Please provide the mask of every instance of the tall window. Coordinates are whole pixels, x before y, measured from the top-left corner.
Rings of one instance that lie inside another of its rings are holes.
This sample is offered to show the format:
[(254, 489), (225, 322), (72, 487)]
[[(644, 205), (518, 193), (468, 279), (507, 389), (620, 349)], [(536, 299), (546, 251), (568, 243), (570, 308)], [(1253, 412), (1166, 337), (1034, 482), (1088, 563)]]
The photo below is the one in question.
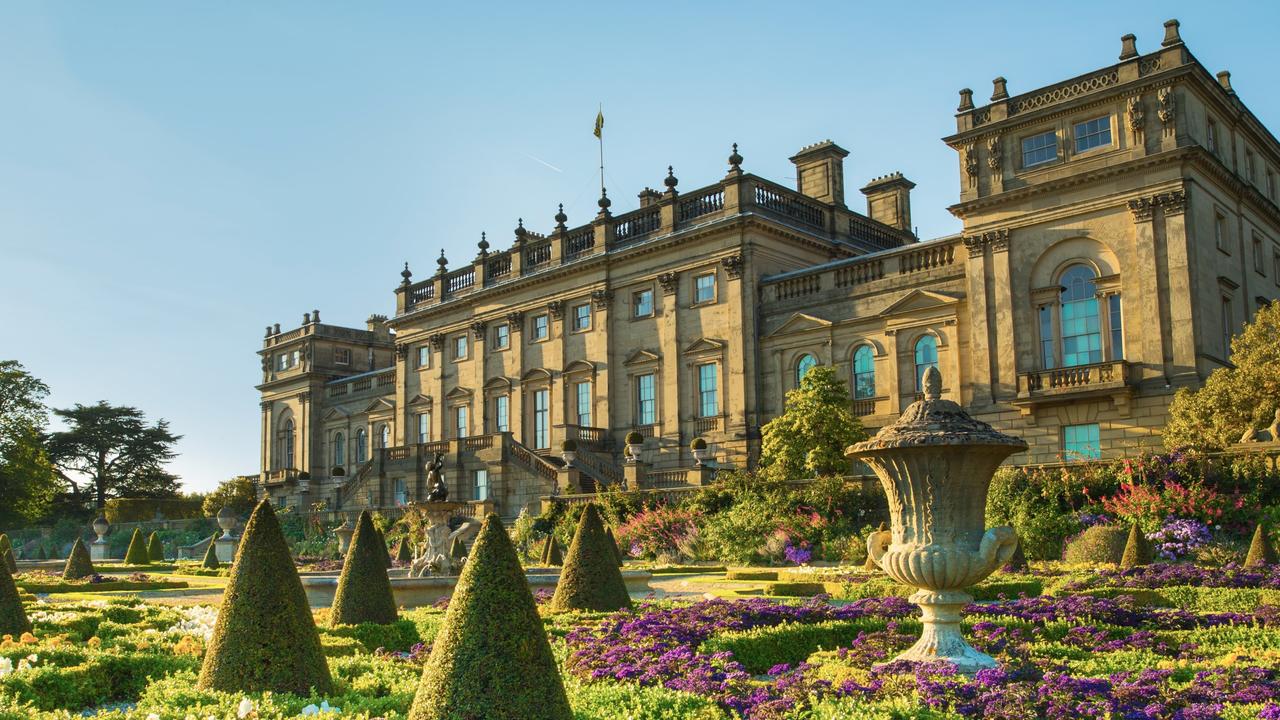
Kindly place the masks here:
[(431, 361), (430, 347), (426, 345), (417, 347), (417, 360), (416, 364), (418, 369), (425, 369), (430, 367)]
[(914, 348), (915, 392), (923, 392), (923, 374), (927, 368), (932, 367), (936, 369), (938, 365), (937, 342), (934, 336), (926, 334), (917, 340)]
[(1022, 139), (1022, 167), (1030, 167), (1052, 161), (1057, 159), (1057, 140), (1054, 130)]
[(1111, 338), (1111, 347), (1112, 359), (1121, 361), (1124, 357), (1123, 329), (1121, 306), (1121, 299), (1119, 294), (1111, 294), (1107, 299), (1109, 322)]
[(498, 324), (494, 329), (494, 338), (493, 343), (495, 349), (505, 349), (509, 347), (510, 339), (510, 326), (506, 323)]
[(368, 455), (367, 434), (364, 428), (359, 428), (356, 432), (355, 439), (356, 445), (355, 449), (356, 453), (356, 463), (359, 464), (366, 462)]
[(468, 354), (468, 340), (466, 334), (455, 337), (453, 341), (453, 359), (457, 360), (466, 358)]
[(534, 317), (532, 323), (532, 341), (539, 341), (547, 339), (549, 334), (549, 319), (547, 314), (539, 314)]
[(332, 459), (332, 464), (337, 467), (341, 467), (345, 466), (345, 439), (342, 432), (336, 432), (333, 438)]
[(291, 418), (284, 423), (282, 434), (282, 441), (281, 446), (283, 462), (283, 468), (295, 468), (294, 447), (294, 424)]
[(574, 307), (573, 312), (573, 330), (580, 331), (588, 330), (591, 325), (591, 312), (589, 304), (584, 303)]
[(473, 471), (473, 489), (474, 499), (478, 501), (484, 501), (489, 499), (490, 489), (487, 469), (481, 469)]
[(636, 421), (638, 426), (647, 426), (656, 424), (656, 405), (655, 376), (651, 374), (645, 374), (637, 377), (637, 416)]
[(430, 441), (430, 413), (418, 413), (416, 417), (417, 433), (417, 440), (418, 444), (424, 444)]
[(1063, 427), (1063, 452), (1064, 458), (1069, 460), (1098, 459), (1100, 455), (1100, 440), (1099, 425), (1095, 424), (1068, 425)]
[(695, 278), (695, 303), (707, 303), (715, 300), (716, 290), (715, 284), (716, 276), (714, 273), (700, 275)]
[(1053, 324), (1053, 308), (1047, 304), (1039, 307), (1038, 316), (1039, 334), (1043, 369), (1053, 369), (1056, 365), (1056, 354)]
[(1087, 265), (1075, 265), (1065, 270), (1059, 282), (1063, 286), (1061, 310), (1062, 356), (1063, 366), (1068, 367), (1097, 363), (1102, 361), (1102, 338), (1094, 270)]
[(871, 346), (863, 345), (855, 350), (853, 364), (854, 368), (854, 399), (866, 399), (875, 397), (875, 383), (874, 356)]
[(1217, 128), (1216, 122), (1211, 118), (1207, 120), (1206, 139), (1206, 143), (1209, 150), (1215, 153), (1218, 151)]
[(644, 289), (633, 294), (633, 317), (638, 318), (652, 316), (654, 312), (653, 293), (652, 289)]
[(468, 426), (468, 407), (466, 405), (454, 407), (454, 418), (455, 438), (461, 438), (467, 437), (469, 433)]
[(379, 449), (387, 449), (390, 445), (390, 432), (388, 424), (382, 424), (379, 430), (378, 445)]
[(714, 362), (697, 366), (698, 373), (699, 417), (706, 418), (719, 416), (718, 397), (718, 367)]
[(1081, 153), (1094, 148), (1111, 145), (1111, 134), (1110, 119), (1107, 115), (1079, 123), (1074, 126), (1075, 152)]
[(394, 501), (396, 506), (404, 506), (408, 504), (408, 498), (406, 481), (402, 478), (397, 478), (394, 482)]
[(1230, 254), (1229, 239), (1229, 231), (1227, 225), (1227, 219), (1224, 213), (1219, 210), (1215, 210), (1214, 223), (1214, 237), (1217, 248), (1225, 253)]
[(585, 381), (575, 383), (576, 422), (579, 426), (590, 427), (592, 422), (592, 398), (591, 383)]
[(494, 409), (495, 413), (494, 422), (495, 432), (509, 432), (509, 395), (500, 395), (495, 398), (494, 403)]
[(1252, 237), (1252, 241), (1254, 261), (1254, 268), (1257, 273), (1261, 275), (1265, 275), (1265, 264), (1263, 252), (1263, 245), (1262, 238), (1255, 232)]
[(549, 389), (539, 389), (533, 392), (533, 418), (534, 430), (533, 445), (535, 449), (545, 449), (550, 447), (549, 431), (550, 427), (549, 406)]
[(809, 371), (817, 365), (817, 360), (812, 354), (803, 354), (797, 362), (795, 379), (797, 387)]

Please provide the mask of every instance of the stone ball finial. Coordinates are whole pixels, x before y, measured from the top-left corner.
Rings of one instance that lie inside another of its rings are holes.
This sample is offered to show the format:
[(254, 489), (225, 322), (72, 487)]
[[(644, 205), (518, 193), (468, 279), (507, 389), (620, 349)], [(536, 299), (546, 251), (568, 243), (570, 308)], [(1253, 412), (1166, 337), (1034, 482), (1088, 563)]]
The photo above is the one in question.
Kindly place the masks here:
[(668, 168), (668, 174), (664, 181), (664, 185), (673, 192), (678, 184), (678, 178), (675, 177), (673, 173), (673, 166), (669, 165)]
[(732, 152), (728, 159), (731, 169), (735, 170), (739, 170), (744, 158), (738, 153), (738, 145), (736, 142), (732, 144)]
[(563, 205), (561, 202), (558, 206), (558, 211), (554, 218), (557, 224), (557, 228), (564, 228), (568, 218), (564, 211)]
[(522, 218), (518, 218), (518, 223), (517, 227), (514, 231), (515, 236), (520, 239), (522, 239), (527, 235), (527, 231), (524, 227)]
[(401, 273), (402, 280), (402, 284), (406, 285), (410, 284), (412, 275), (407, 260), (404, 264), (404, 268)]
[(941, 398), (942, 382), (941, 374), (936, 367), (930, 366), (924, 372), (922, 378), (923, 393), (925, 400), (937, 400)]
[(1176, 19), (1171, 19), (1164, 22), (1165, 36), (1161, 43), (1162, 47), (1166, 47), (1181, 44), (1182, 40), (1180, 36), (1180, 22)]
[(477, 245), (482, 253), (487, 252), (490, 246), (487, 241), (487, 237), (486, 232), (482, 231), (481, 235), (481, 239)]
[(438, 272), (439, 274), (443, 274), (447, 272), (448, 261), (446, 257), (443, 249), (441, 249), (440, 255), (438, 259), (437, 258)]
[(611, 202), (607, 195), (606, 189), (602, 186), (601, 196), (597, 203), (602, 212), (607, 212), (609, 207), (611, 206)]

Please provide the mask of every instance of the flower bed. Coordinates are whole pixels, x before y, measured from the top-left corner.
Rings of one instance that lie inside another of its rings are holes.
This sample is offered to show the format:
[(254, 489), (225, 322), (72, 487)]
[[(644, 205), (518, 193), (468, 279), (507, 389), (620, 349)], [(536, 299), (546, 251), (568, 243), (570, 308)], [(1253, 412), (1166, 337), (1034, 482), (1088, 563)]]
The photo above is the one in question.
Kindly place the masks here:
[(188, 588), (188, 582), (177, 580), (161, 580), (145, 574), (137, 573), (125, 576), (95, 574), (79, 580), (64, 580), (57, 574), (40, 571), (31, 571), (17, 575), (15, 581), (18, 588), (23, 591), (34, 594), (51, 594), (77, 592), (132, 591)]

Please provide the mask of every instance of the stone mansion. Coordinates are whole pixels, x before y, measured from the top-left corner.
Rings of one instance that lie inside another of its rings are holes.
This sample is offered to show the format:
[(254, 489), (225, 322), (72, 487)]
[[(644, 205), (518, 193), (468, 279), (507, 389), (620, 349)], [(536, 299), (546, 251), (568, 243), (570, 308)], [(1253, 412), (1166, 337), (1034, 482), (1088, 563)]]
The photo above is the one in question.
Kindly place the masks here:
[[(432, 275), (419, 279), (404, 267), (392, 315), (372, 315), (363, 329), (323, 324), (317, 310), (295, 328), (269, 327), (261, 348), (261, 493), (287, 506), (392, 507), (426, 497), (425, 463), (444, 451), (452, 499), (484, 501), (509, 518), (546, 495), (588, 492), (633, 477), (644, 487), (668, 488), (696, 482), (689, 442), (702, 437), (718, 466), (750, 467), (759, 451), (761, 426), (782, 411), (786, 394), (813, 365), (832, 365), (849, 384), (856, 412), (870, 431), (892, 422), (918, 396), (920, 375), (929, 365), (941, 370), (944, 397), (1031, 445), (1014, 464), (1101, 457), (1157, 445), (1172, 393), (1229, 362), (1229, 340), (1261, 305), (1280, 296), (1280, 144), (1237, 97), (1227, 72), (1210, 73), (1191, 53), (1171, 20), (1158, 47), (1141, 54), (1132, 35), (1122, 37), (1118, 63), (1015, 96), (998, 77), (988, 103), (976, 106), (971, 89), (961, 90), (955, 132), (943, 141), (958, 154), (960, 234), (922, 241), (911, 233), (911, 181), (894, 172), (864, 184), (865, 213), (853, 208), (845, 188), (845, 149), (827, 140), (795, 153), (795, 189), (752, 174), (735, 145), (721, 182), (685, 191), (670, 170), (660, 191), (645, 188), (635, 210), (616, 213), (606, 194), (591, 222), (572, 226), (561, 209), (546, 235), (518, 222), (509, 248), (480, 241), (476, 257), (450, 268), (442, 252)], [(639, 475), (624, 469), (623, 438), (634, 430), (644, 436)], [(565, 439), (577, 444), (570, 473), (560, 453)]]

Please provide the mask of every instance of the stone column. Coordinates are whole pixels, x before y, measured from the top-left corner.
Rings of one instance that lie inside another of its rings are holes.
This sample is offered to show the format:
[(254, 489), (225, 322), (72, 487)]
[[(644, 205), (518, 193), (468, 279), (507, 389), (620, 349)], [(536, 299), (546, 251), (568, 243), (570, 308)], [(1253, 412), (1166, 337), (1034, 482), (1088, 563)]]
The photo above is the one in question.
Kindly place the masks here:
[(1162, 380), (1168, 375), (1164, 360), (1163, 341), (1166, 331), (1162, 324), (1160, 302), (1158, 262), (1152, 214), (1157, 204), (1149, 198), (1143, 197), (1127, 202), (1133, 217), (1135, 228), (1132, 252), (1133, 266), (1122, 270), (1122, 319), (1136, 321), (1142, 329), (1140, 347), (1129, 346), (1129, 360), (1139, 362), (1138, 379), (1144, 381)]
[(889, 413), (896, 416), (901, 412), (900, 365), (901, 361), (899, 354), (896, 328), (885, 331), (886, 340), (885, 349), (888, 360), (885, 382), (889, 392)]

